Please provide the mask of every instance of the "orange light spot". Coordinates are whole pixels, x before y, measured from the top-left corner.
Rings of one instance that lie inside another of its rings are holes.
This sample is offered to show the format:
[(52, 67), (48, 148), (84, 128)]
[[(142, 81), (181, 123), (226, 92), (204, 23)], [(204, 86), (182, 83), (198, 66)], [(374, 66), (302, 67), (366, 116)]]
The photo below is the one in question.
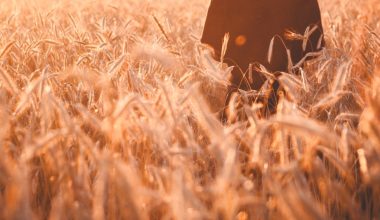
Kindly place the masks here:
[(240, 35), (236, 37), (235, 40), (235, 44), (238, 46), (242, 46), (246, 44), (247, 40), (246, 36), (244, 35)]
[(237, 216), (237, 219), (240, 220), (247, 220), (249, 217), (247, 213), (245, 212), (239, 212)]

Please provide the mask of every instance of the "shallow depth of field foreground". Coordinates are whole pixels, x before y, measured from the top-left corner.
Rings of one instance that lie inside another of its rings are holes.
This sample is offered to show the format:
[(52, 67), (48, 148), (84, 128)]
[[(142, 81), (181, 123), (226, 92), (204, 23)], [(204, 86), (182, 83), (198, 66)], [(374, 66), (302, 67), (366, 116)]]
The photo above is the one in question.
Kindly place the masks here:
[[(280, 81), (286, 92), (278, 107), (278, 113), (268, 118), (259, 117), (260, 104), (244, 105), (244, 97), (236, 97), (230, 106), (230, 125), (222, 125), (217, 119), (216, 113), (223, 105), (227, 81), (228, 69), (212, 61), (206, 48), (199, 43), (209, 1), (198, 0), (127, 0), (81, 1), (5, 0), (0, 2), (0, 219), (295, 219), (380, 219), (380, 0), (320, 0), (327, 47), (319, 58), (305, 64), (301, 74), (282, 74)], [(247, 120), (233, 120), (243, 113), (247, 115)]]

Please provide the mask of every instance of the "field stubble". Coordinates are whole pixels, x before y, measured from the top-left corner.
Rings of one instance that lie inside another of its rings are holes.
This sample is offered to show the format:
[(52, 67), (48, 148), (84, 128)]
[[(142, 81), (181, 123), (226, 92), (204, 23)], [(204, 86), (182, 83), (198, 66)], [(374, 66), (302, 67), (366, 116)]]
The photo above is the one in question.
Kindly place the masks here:
[(248, 118), (223, 127), (214, 113), (222, 108), (228, 70), (213, 61), (199, 41), (208, 3), (201, 0), (130, 1), (13, 1), (0, 1), (0, 219), (7, 219), (276, 219), (280, 218), (295, 219), (379, 219), (380, 215), (380, 67), (379, 59), (380, 39), (379, 0), (354, 1), (342, 0), (321, 1), (327, 47), (319, 58), (306, 64), (300, 74), (283, 74), (280, 80), (288, 96), (280, 101), (277, 114), (265, 119), (257, 116), (258, 105), (240, 105)]

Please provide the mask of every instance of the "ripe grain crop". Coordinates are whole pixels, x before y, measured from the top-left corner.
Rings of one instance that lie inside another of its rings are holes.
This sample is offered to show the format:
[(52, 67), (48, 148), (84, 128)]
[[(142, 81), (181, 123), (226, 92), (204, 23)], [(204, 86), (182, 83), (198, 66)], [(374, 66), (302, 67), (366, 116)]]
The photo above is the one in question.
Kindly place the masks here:
[[(318, 58), (294, 67), (297, 71), (282, 74), (279, 80), (285, 90), (275, 115), (263, 118), (260, 114), (262, 105), (249, 103), (245, 94), (235, 97), (231, 107), (230, 124), (220, 124), (216, 114), (223, 107), (228, 75), (231, 69), (213, 60), (208, 49), (199, 42), (209, 1), (197, 0), (105, 0), (101, 1), (35, 0), (0, 1), (0, 219), (352, 219), (380, 219), (380, 74), (380, 0), (320, 0), (327, 45)], [(243, 114), (245, 120), (236, 120)]]

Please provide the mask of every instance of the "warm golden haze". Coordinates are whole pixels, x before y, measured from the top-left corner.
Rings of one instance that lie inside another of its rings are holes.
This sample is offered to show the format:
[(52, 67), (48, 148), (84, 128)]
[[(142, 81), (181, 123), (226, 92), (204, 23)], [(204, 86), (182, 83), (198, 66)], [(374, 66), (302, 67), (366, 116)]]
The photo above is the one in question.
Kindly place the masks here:
[(229, 70), (213, 61), (204, 46), (199, 43), (209, 1), (200, 0), (183, 0), (27, 1), (0, 1), (0, 219), (245, 219), (380, 219), (380, 68), (379, 57), (380, 41), (379, 0), (320, 0), (327, 47), (322, 56), (305, 65), (299, 76), (284, 73), (279, 80), (285, 88), (287, 98), (280, 101), (277, 114), (267, 119), (256, 117), (260, 104), (249, 106), (242, 104), (243, 97), (234, 97), (229, 107), (233, 117), (239, 113), (248, 114), (248, 120), (223, 127), (214, 114), (223, 104)]

